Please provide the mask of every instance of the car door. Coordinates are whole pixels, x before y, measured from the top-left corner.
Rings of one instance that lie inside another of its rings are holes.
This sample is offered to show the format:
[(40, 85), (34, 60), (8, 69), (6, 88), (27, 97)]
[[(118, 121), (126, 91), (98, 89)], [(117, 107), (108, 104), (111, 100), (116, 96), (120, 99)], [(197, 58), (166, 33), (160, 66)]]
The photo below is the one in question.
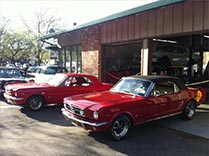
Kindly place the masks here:
[(89, 93), (94, 91), (93, 83), (88, 82), (84, 77), (80, 76), (71, 76), (67, 78), (61, 85), (56, 88), (56, 92), (53, 93), (55, 97), (54, 97), (57, 101), (62, 102), (65, 97), (69, 97), (70, 96), (82, 94)]
[(165, 99), (162, 97), (158, 97), (150, 96), (148, 97), (144, 97), (144, 99), (140, 99), (135, 101), (133, 105), (134, 107), (133, 106), (132, 111), (135, 113), (133, 113), (136, 118), (135, 118), (137, 123), (139, 122), (143, 122), (148, 120), (152, 120), (154, 118), (158, 117), (159, 113), (159, 107), (162, 102), (165, 102)]
[(162, 116), (171, 114), (177, 112), (179, 108), (179, 104), (180, 104), (178, 93), (179, 95), (180, 89), (178, 87), (175, 82), (170, 81), (166, 81), (164, 82), (156, 83), (155, 86), (155, 96), (153, 97), (153, 101), (154, 99), (156, 105), (158, 106), (157, 109), (158, 110), (155, 116), (160, 117)]

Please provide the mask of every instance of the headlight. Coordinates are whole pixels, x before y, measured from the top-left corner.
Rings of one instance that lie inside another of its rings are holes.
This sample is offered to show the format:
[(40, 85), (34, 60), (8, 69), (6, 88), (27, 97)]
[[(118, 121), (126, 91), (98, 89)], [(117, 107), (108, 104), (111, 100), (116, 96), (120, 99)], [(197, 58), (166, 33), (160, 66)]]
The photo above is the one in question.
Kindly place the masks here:
[(97, 112), (93, 112), (93, 115), (94, 119), (98, 119), (99, 116)]
[(79, 112), (81, 116), (85, 116), (85, 114), (83, 110), (79, 110), (81, 111)]
[(14, 94), (17, 98), (18, 95), (16, 91)]

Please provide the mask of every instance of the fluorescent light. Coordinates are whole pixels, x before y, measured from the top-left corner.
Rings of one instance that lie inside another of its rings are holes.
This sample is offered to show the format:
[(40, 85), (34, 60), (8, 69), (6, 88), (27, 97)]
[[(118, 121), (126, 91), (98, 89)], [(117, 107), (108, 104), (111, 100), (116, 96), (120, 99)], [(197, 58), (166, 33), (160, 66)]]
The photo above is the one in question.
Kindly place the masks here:
[(207, 35), (202, 36), (209, 39), (209, 36)]
[(167, 43), (171, 43), (176, 44), (178, 42), (176, 41), (169, 40), (157, 39), (153, 39), (153, 41), (163, 42)]

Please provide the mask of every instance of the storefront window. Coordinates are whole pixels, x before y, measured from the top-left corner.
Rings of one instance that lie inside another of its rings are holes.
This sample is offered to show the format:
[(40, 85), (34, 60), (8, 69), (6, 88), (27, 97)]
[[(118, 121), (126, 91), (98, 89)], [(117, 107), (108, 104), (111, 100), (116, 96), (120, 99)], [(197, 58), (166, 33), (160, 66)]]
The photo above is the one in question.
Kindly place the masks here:
[(82, 66), (81, 51), (81, 46), (79, 45), (75, 45), (73, 46), (72, 46), (65, 48), (66, 58), (65, 62), (66, 66), (66, 67), (70, 72), (75, 73), (81, 73), (82, 71)]

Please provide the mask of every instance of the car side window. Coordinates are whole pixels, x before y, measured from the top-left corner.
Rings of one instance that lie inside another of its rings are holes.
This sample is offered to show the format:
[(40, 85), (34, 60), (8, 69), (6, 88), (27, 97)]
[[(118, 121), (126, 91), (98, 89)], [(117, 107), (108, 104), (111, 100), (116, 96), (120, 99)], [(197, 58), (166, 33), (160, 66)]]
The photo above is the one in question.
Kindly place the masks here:
[(86, 82), (84, 82), (80, 85), (85, 86), (89, 86), (93, 84), (93, 82), (87, 77), (83, 77), (85, 81)]
[(52, 68), (47, 68), (47, 71), (46, 69), (45, 74), (56, 74), (56, 70)]
[(90, 80), (86, 77), (81, 76), (77, 76), (79, 77), (76, 77), (78, 87), (79, 86), (88, 86), (92, 84)]
[(40, 73), (40, 68), (38, 68), (33, 72), (36, 73)]
[(88, 86), (92, 85), (92, 82), (89, 78), (85, 77), (80, 76), (76, 77), (70, 77), (65, 81), (64, 85), (67, 86)]
[(158, 96), (167, 94), (171, 94), (179, 92), (180, 90), (178, 86), (175, 82), (169, 81), (165, 81), (167, 82), (161, 82), (155, 83), (155, 87), (154, 85), (153, 89), (150, 94), (152, 96)]

